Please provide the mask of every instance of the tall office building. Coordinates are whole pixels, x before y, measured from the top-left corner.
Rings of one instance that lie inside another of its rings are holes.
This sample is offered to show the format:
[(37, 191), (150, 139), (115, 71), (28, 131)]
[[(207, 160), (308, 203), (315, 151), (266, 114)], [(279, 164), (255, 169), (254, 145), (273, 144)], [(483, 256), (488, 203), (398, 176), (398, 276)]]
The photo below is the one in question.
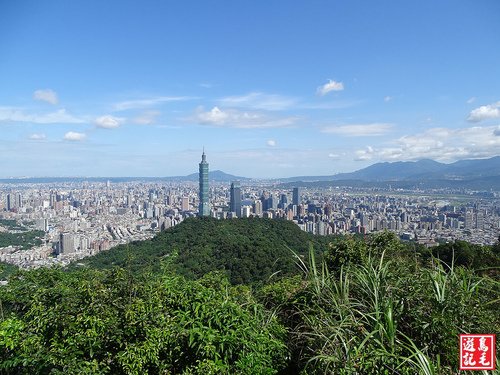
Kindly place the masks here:
[(22, 200), (22, 195), (19, 193), (17, 193), (16, 196), (15, 201), (16, 199), (16, 206), (19, 208), (23, 207)]
[(73, 234), (69, 233), (60, 233), (59, 248), (59, 253), (68, 254), (66, 253), (71, 253), (75, 251), (75, 241)]
[(206, 160), (206, 156), (203, 150), (202, 160), (199, 164), (199, 216), (210, 216), (209, 195), (209, 165)]
[(256, 200), (253, 206), (255, 215), (259, 217), (262, 217), (263, 213), (263, 205), (261, 200)]
[(241, 193), (240, 182), (238, 181), (234, 181), (231, 183), (230, 194), (230, 210), (231, 212), (235, 212), (237, 217), (241, 217)]
[(476, 214), (476, 223), (475, 228), (477, 229), (484, 230), (484, 220), (485, 214), (484, 216), (484, 211), (479, 210)]
[(292, 204), (298, 206), (301, 204), (301, 192), (299, 187), (294, 187), (293, 190)]
[(8, 193), (6, 199), (7, 197), (7, 210), (9, 211), (13, 210), (16, 206), (15, 205), (15, 201), (14, 194), (10, 193)]
[(182, 197), (181, 204), (181, 210), (184, 211), (189, 211), (189, 197)]
[(286, 209), (288, 206), (288, 196), (285, 194), (281, 194), (280, 199), (279, 205), (278, 208)]
[(467, 209), (465, 215), (464, 225), (465, 229), (470, 229), (474, 228), (475, 221), (474, 218), (474, 214), (472, 210), (473, 209)]

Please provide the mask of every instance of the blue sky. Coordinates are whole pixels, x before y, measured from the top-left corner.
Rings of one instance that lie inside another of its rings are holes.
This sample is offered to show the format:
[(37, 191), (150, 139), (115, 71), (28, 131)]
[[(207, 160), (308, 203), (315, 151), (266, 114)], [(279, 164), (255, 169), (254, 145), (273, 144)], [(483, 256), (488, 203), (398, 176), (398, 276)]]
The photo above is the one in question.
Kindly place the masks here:
[(347, 1), (37, 1), (0, 1), (0, 177), (21, 176), (161, 176), (182, 175), (195, 172), (204, 146), (211, 169), (249, 177), (281, 177), (301, 175), (324, 175), (355, 170), (377, 162), (431, 158), (445, 163), (468, 158), (484, 158), (500, 154), (500, 4), (497, 0)]

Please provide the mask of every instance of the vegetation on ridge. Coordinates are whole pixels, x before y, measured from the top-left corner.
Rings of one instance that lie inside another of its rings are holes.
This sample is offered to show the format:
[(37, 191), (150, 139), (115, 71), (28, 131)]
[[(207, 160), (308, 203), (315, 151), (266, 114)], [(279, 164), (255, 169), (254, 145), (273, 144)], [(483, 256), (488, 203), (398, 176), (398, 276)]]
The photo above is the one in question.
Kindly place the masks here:
[(232, 284), (246, 284), (266, 281), (272, 274), (289, 275), (299, 273), (292, 253), (307, 254), (308, 244), (312, 242), (319, 254), (325, 251), (331, 238), (316, 236), (301, 231), (297, 225), (290, 221), (252, 218), (245, 218), (234, 220), (218, 220), (211, 218), (192, 218), (184, 220), (181, 224), (160, 233), (152, 239), (119, 246), (80, 262), (90, 267), (105, 268), (116, 266), (127, 267), (137, 273), (148, 271), (159, 272), (162, 259), (172, 258), (169, 262), (171, 269), (177, 273), (192, 279), (198, 278), (211, 271), (224, 271)]
[[(96, 263), (97, 257), (82, 268), (20, 271), (10, 277), (8, 285), (0, 287), (0, 374), (54, 373), (151, 374), (458, 374), (458, 334), (463, 333), (494, 333), (500, 331), (500, 293), (498, 247), (481, 247), (482, 257), (454, 256), (475, 247), (459, 243), (441, 247), (438, 252), (413, 248), (402, 243), (391, 232), (381, 232), (362, 239), (353, 237), (319, 238), (300, 234), (302, 254), (295, 255), (287, 249), (298, 273), (283, 273), (267, 279), (249, 280), (247, 285), (230, 285), (234, 274), (224, 269), (202, 275), (188, 272), (179, 254), (205, 239), (206, 248), (200, 252), (193, 250), (190, 256), (202, 259), (218, 256), (216, 239), (226, 238), (211, 232), (225, 229), (235, 237), (234, 244), (243, 239), (244, 230), (271, 230), (268, 221), (227, 220), (222, 226), (213, 220), (198, 219), (188, 221), (162, 235), (158, 244), (153, 240), (124, 252), (116, 252), (111, 263)], [(159, 256), (149, 246), (163, 249), (165, 238), (176, 243), (179, 256)], [(312, 250), (306, 251), (311, 239), (324, 248), (321, 258)], [(132, 254), (144, 250), (149, 261), (142, 264)], [(288, 239), (287, 246), (292, 248), (294, 239)], [(176, 272), (187, 274), (192, 280)], [(434, 257), (438, 253), (444, 260)]]

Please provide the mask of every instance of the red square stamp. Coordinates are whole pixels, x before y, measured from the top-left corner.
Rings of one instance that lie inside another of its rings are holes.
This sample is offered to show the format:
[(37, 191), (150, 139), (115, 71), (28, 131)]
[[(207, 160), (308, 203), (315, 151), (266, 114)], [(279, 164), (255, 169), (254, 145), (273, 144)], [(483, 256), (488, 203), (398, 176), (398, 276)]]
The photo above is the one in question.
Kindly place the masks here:
[(496, 357), (495, 353), (496, 347), (496, 335), (492, 334), (460, 334), (460, 370), (495, 370), (496, 366), (495, 361)]

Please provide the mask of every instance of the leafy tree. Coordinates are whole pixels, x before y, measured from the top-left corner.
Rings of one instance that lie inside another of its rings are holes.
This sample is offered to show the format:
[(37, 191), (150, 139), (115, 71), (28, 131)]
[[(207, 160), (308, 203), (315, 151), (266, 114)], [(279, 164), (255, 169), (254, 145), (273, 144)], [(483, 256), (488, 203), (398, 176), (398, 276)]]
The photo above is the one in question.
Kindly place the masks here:
[(251, 374), (256, 373), (273, 374), (285, 366), (286, 348), (284, 341), (284, 328), (255, 301), (249, 297), (241, 304), (239, 292), (232, 290), (227, 281), (216, 275), (207, 277), (199, 281), (188, 281), (181, 277), (164, 274), (137, 280), (124, 270), (100, 271), (86, 270), (70, 273), (55, 269), (23, 272), (11, 279), (7, 287), (0, 289), (0, 297), (10, 315), (0, 323), (0, 368), (5, 374), (58, 373), (148, 374), (168, 373)]
[(20, 246), (24, 250), (31, 248), (31, 247), (40, 245), (42, 242), (41, 238), (45, 237), (43, 231), (36, 230), (34, 231), (22, 232), (18, 233), (0, 232), (0, 247), (16, 246)]

